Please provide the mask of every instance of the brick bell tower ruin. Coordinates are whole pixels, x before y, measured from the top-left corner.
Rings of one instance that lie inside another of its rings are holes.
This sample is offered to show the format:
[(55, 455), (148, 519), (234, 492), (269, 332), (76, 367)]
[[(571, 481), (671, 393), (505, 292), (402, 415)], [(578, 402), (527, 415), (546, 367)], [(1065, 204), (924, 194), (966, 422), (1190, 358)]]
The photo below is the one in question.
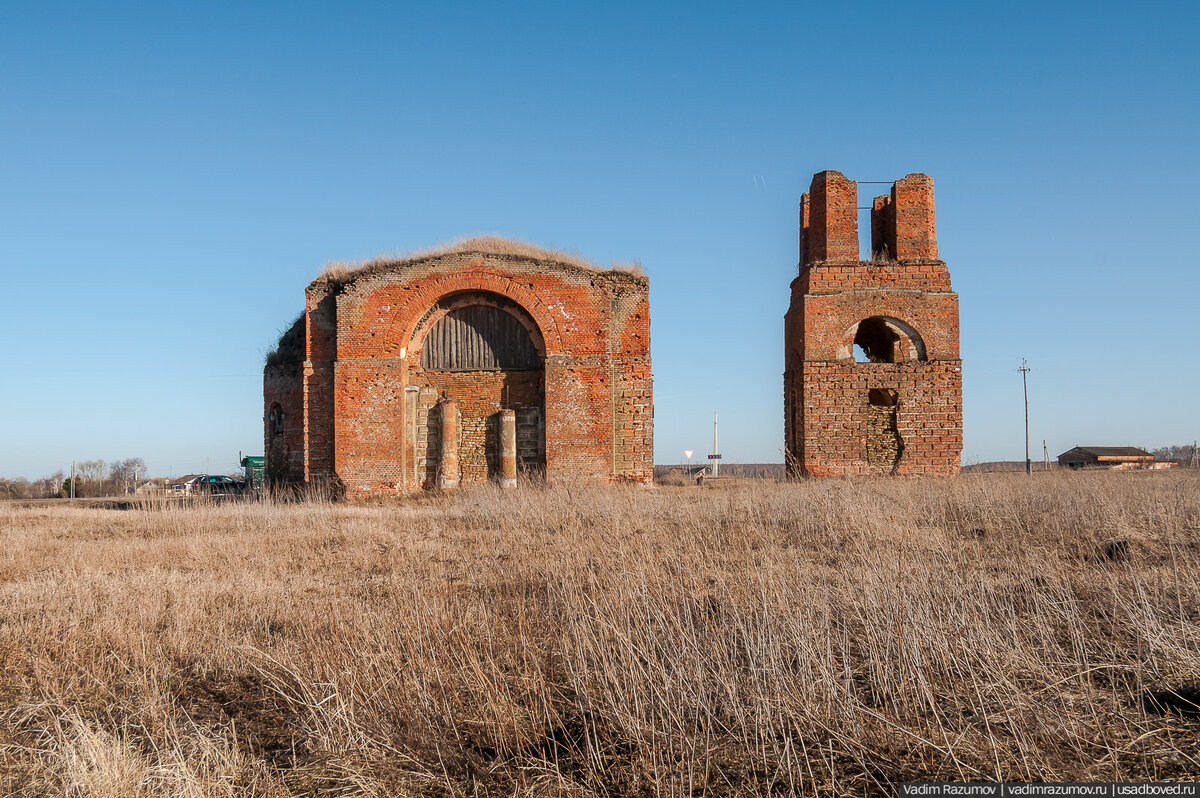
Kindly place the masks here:
[(876, 197), (871, 204), (871, 260), (859, 260), (857, 183), (834, 170), (816, 173), (801, 200), (799, 274), (791, 283), (791, 302), (785, 317), (785, 443), (789, 473), (795, 476), (956, 474), (960, 468), (962, 440), (961, 362), (959, 352), (958, 295), (952, 291), (947, 265), (938, 259), (932, 178), (919, 172), (892, 183), (890, 194)]

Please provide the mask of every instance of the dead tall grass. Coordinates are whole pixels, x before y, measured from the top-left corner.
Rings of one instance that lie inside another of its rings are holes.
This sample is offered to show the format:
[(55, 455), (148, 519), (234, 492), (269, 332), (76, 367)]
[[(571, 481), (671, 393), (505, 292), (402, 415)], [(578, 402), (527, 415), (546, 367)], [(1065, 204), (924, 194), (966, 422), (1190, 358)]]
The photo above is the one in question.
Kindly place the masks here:
[(381, 506), (234, 504), (120, 511), (51, 506), (0, 509), (0, 794), (93, 796), (224, 795), (762, 795), (792, 792), (871, 793), (903, 780), (1072, 780), (1195, 779), (1200, 773), (1200, 721), (1145, 699), (1145, 695), (1200, 681), (1200, 478), (1179, 474), (1062, 474), (900, 481), (746, 482), (716, 489), (526, 488), (510, 494), (484, 489)]

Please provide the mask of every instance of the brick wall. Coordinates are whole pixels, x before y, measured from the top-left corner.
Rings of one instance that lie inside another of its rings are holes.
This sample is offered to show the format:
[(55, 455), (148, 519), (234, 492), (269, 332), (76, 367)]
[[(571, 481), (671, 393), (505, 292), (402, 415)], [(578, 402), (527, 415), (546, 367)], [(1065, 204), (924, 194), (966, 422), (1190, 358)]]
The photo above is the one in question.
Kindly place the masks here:
[[(319, 279), (307, 288), (307, 329), (301, 406), (304, 480), (330, 480), (351, 494), (398, 492), (431, 487), (440, 468), (439, 398), (454, 399), (459, 409), (459, 471), (465, 482), (494, 478), (498, 467), (497, 418), (503, 407), (516, 411), (519, 471), (526, 475), (544, 474), (550, 480), (598, 479), (652, 481), (653, 423), (647, 279), (631, 273), (597, 270), (554, 260), (484, 252), (459, 251), (403, 261), (378, 262), (341, 277)], [(424, 334), (452, 307), (480, 302), (502, 307), (526, 326), (544, 368), (530, 371), (425, 372), (420, 365)], [(280, 389), (265, 379), (264, 400), (276, 399)], [(268, 446), (268, 468), (277, 467)]]
[(338, 488), (334, 464), (334, 374), (336, 343), (336, 297), (327, 286), (312, 285), (306, 293), (306, 328), (307, 356), (303, 366), (304, 458), (304, 482), (310, 485)]
[[(875, 198), (871, 207), (872, 260), (859, 260), (856, 185), (836, 171), (815, 174), (811, 189), (801, 200), (800, 273), (791, 285), (791, 303), (785, 318), (785, 445), (790, 473), (813, 476), (888, 473), (907, 475), (957, 473), (960, 467), (962, 438), (961, 366), (959, 351), (958, 295), (952, 292), (948, 268), (937, 256), (932, 178), (914, 173), (895, 183), (890, 195)], [(894, 362), (856, 362), (854, 344), (861, 324), (877, 318), (897, 340)], [(871, 389), (889, 392), (895, 402), (885, 407), (871, 404)]]
[[(303, 376), (298, 368), (293, 372), (283, 369), (270, 369), (264, 376), (264, 450), (267, 454), (267, 467), (263, 476), (270, 484), (294, 484), (304, 482), (304, 458)], [(283, 431), (277, 431), (273, 411), (277, 408), (283, 414)]]
[(878, 473), (871, 466), (870, 448), (877, 442), (870, 433), (877, 423), (878, 410), (868, 402), (871, 388), (891, 390), (898, 396), (894, 419), (902, 453), (891, 472), (898, 475), (953, 474), (959, 471), (962, 441), (961, 375), (958, 361), (929, 362), (913, 361), (897, 364), (867, 364), (805, 361), (798, 376), (803, 406), (799, 450), (791, 452), (800, 471), (809, 476), (824, 476)]
[(304, 393), (303, 364), (306, 341), (306, 319), (303, 313), (283, 335), (275, 350), (269, 355), (264, 371), (264, 414), (263, 419), (264, 451), (266, 455), (265, 479), (272, 485), (296, 484), (304, 482)]

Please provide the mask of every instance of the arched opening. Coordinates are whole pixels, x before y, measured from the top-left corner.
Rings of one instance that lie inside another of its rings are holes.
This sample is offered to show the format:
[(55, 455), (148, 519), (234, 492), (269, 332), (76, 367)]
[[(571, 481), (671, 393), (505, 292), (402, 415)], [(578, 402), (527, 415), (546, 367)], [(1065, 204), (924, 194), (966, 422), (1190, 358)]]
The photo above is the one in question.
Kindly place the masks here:
[(455, 307), (440, 317), (429, 330), (422, 347), (422, 368), (428, 371), (515, 371), (535, 370), (541, 367), (541, 361), (528, 331), (515, 316), (506, 310), (492, 305), (479, 304)]
[(290, 452), (285, 432), (285, 412), (280, 402), (273, 402), (267, 414), (266, 421), (267, 440), (266, 455), (266, 467), (265, 478), (272, 483), (283, 482), (287, 480), (290, 466), (289, 457)]
[(854, 341), (855, 359), (859, 362), (889, 363), (896, 362), (897, 344), (899, 337), (881, 318), (874, 317), (865, 320), (859, 324)]
[(272, 404), (268, 417), (268, 429), (272, 438), (281, 435), (284, 431), (284, 424), (285, 414), (280, 404), (277, 402)]
[(892, 317), (876, 316), (862, 320), (848, 330), (846, 336), (847, 344), (839, 348), (839, 357), (861, 363), (896, 363), (914, 360), (927, 360), (923, 339), (911, 325)]
[[(528, 478), (545, 472), (544, 416), (544, 372), (545, 350), (541, 332), (530, 314), (518, 304), (498, 294), (480, 291), (454, 294), (438, 301), (418, 324), (411, 348), (419, 351), (420, 371), (412, 375), (415, 382), (431, 390), (423, 392), (430, 400), (453, 399), (458, 409), (457, 464), (460, 482), (480, 482), (499, 477), (501, 462), (501, 410), (513, 410), (516, 422), (516, 453), (518, 473)], [(427, 435), (421, 455), (430, 474), (437, 468), (436, 410), (431, 404), (417, 412), (426, 417)]]

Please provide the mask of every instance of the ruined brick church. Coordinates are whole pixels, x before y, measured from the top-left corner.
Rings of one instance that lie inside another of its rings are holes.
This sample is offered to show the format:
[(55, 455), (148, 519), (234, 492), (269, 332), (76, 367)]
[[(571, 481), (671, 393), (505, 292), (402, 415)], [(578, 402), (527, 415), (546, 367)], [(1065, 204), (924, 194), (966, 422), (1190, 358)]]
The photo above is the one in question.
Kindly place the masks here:
[(857, 184), (835, 170), (816, 174), (801, 201), (799, 275), (792, 281), (790, 306), (785, 316), (785, 448), (789, 473), (799, 476), (953, 474), (959, 472), (962, 446), (962, 407), (958, 304), (946, 264), (938, 259), (932, 178), (915, 173), (893, 183), (889, 194), (874, 198), (871, 207), (871, 259), (860, 260)]
[(601, 269), (574, 257), (500, 239), (482, 237), (411, 258), (375, 261), (356, 268), (331, 269), (307, 287), (305, 311), (281, 338), (264, 371), (266, 478), (275, 484), (322, 485), (345, 495), (391, 494), (491, 480), (510, 486), (522, 475), (557, 480), (622, 480), (648, 484), (652, 480), (653, 420), (647, 279), (637, 269)]
[[(521, 477), (651, 483), (653, 476), (653, 412), (647, 279), (637, 269), (601, 269), (578, 258), (502, 239), (482, 237), (413, 257), (332, 269), (307, 286), (305, 311), (279, 341), (264, 370), (266, 478), (271, 483), (319, 487), (350, 495), (392, 494), (493, 480), (510, 487)], [(870, 258), (860, 258), (858, 185), (835, 170), (817, 173), (801, 200), (799, 266), (785, 319), (784, 426), (786, 465), (791, 476), (944, 475), (959, 472), (962, 446), (962, 406), (958, 300), (937, 249), (932, 178), (916, 173), (896, 181), (870, 204)]]

